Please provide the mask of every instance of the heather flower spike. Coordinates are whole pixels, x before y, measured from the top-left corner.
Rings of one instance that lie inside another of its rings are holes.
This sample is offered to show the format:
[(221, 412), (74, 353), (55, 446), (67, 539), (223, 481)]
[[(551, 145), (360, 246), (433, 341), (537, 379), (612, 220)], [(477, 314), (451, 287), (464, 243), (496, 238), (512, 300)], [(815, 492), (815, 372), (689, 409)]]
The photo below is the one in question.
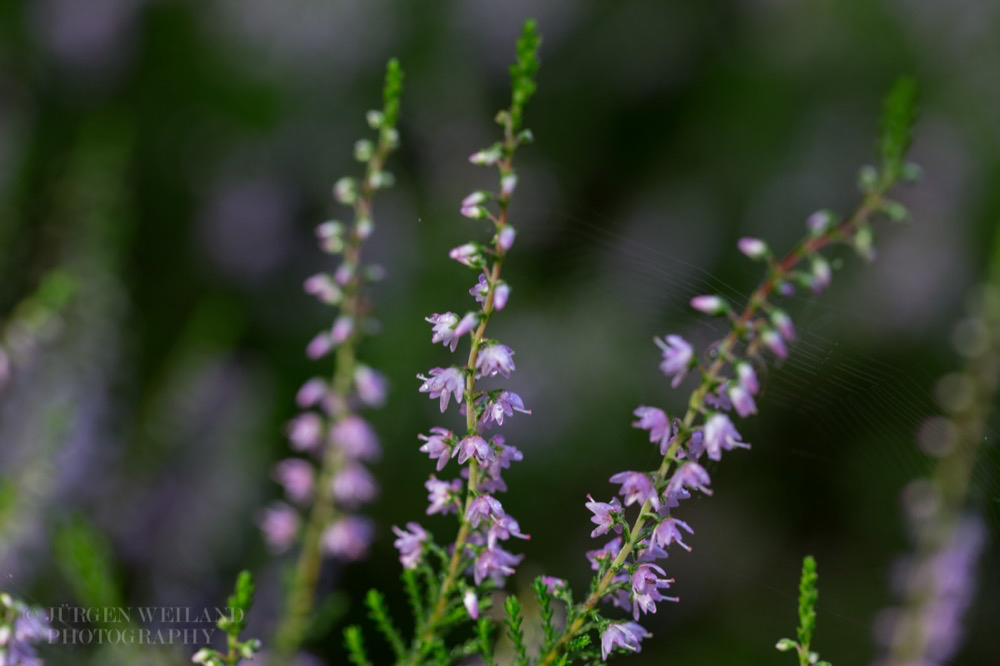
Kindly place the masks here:
[[(355, 146), (355, 157), (365, 165), (362, 178), (346, 177), (337, 181), (333, 193), (336, 201), (353, 209), (353, 223), (325, 222), (316, 229), (321, 250), (340, 259), (334, 271), (315, 275), (306, 280), (304, 291), (338, 310), (330, 330), (317, 335), (308, 345), (307, 355), (315, 360), (334, 353), (334, 366), (330, 380), (309, 379), (295, 398), (302, 411), (288, 427), (292, 448), (306, 457), (286, 459), (276, 468), (275, 476), (293, 502), (307, 507), (307, 515), (283, 617), (278, 630), (275, 661), (287, 664), (302, 642), (316, 601), (321, 561), (325, 555), (349, 560), (364, 557), (374, 533), (370, 522), (354, 513), (358, 506), (374, 498), (378, 488), (363, 463), (379, 458), (380, 446), (374, 430), (358, 412), (361, 408), (381, 405), (385, 399), (385, 381), (376, 371), (358, 361), (357, 350), (370, 321), (363, 288), (371, 272), (362, 259), (363, 246), (374, 230), (373, 203), (376, 192), (393, 182), (385, 167), (386, 160), (398, 146), (397, 122), (403, 75), (397, 60), (389, 60), (386, 70), (382, 110), (369, 112), (367, 122), (378, 133), (377, 141), (361, 140)], [(300, 519), (291, 507), (282, 503), (267, 512), (261, 520), (268, 541), (276, 551), (290, 548), (300, 531)], [(442, 326), (441, 343), (452, 344)]]
[[(442, 309), (427, 316), (433, 344), (445, 345), (450, 352), (463, 354), (468, 349), (467, 359), (420, 373), (418, 391), (436, 402), (444, 415), (453, 399), (465, 421), (460, 425), (434, 426), (428, 434), (419, 434), (420, 450), (434, 460), (435, 472), (442, 473), (451, 465), (458, 466), (457, 478), (446, 480), (431, 476), (424, 486), (428, 492), (427, 514), (455, 514), (458, 524), (457, 534), (447, 548), (436, 544), (432, 535), (414, 522), (405, 529), (393, 528), (416, 620), (414, 640), (406, 646), (379, 605), (369, 606), (380, 629), (390, 640), (399, 663), (412, 664), (440, 661), (446, 656), (445, 635), (459, 621), (476, 622), (480, 632), (488, 621), (481, 607), (489, 589), (501, 586), (524, 557), (507, 550), (509, 539), (528, 539), (513, 516), (509, 515), (496, 495), (507, 489), (502, 472), (524, 456), (500, 434), (487, 434), (487, 429), (504, 426), (515, 413), (530, 414), (519, 394), (505, 388), (481, 389), (480, 381), (509, 379), (515, 370), (515, 349), (485, 335), (492, 316), (507, 305), (511, 289), (501, 276), (504, 262), (517, 236), (507, 209), (518, 182), (513, 159), (518, 148), (532, 137), (521, 125), (525, 105), (534, 92), (539, 40), (533, 21), (528, 21), (517, 44), (517, 62), (512, 68), (512, 105), (497, 115), (503, 140), (470, 156), (470, 163), (498, 170), (496, 189), (478, 189), (465, 197), (458, 208), (460, 215), (486, 225), (485, 237), (465, 242), (449, 250), (448, 257), (474, 272), (469, 292), (478, 308), (464, 314)], [(345, 636), (352, 653), (360, 654), (360, 630), (350, 627)], [(479, 649), (486, 657), (491, 649), (489, 640), (480, 640)]]
[[(649, 634), (636, 622), (620, 622), (605, 617), (601, 604), (632, 612), (632, 620), (657, 610), (657, 601), (670, 599), (661, 593), (672, 583), (659, 563), (674, 545), (690, 551), (682, 536), (694, 530), (676, 515), (693, 492), (711, 495), (711, 478), (702, 463), (706, 458), (715, 464), (734, 449), (749, 448), (729, 416), (749, 417), (757, 412), (760, 383), (755, 367), (764, 367), (766, 349), (779, 360), (786, 358), (796, 336), (791, 317), (773, 302), (792, 293), (794, 283), (820, 292), (832, 283), (832, 265), (824, 253), (833, 244), (868, 247), (872, 243), (871, 220), (880, 214), (892, 217), (886, 196), (904, 171), (902, 160), (908, 144), (913, 114), (914, 86), (906, 79), (895, 86), (887, 101), (882, 142), (882, 165), (863, 178), (862, 200), (855, 212), (841, 219), (825, 211), (809, 217), (807, 236), (779, 260), (761, 239), (741, 238), (737, 248), (753, 260), (766, 260), (767, 274), (740, 311), (715, 295), (696, 296), (690, 303), (695, 310), (710, 316), (727, 315), (729, 330), (721, 340), (710, 345), (711, 352), (702, 365), (692, 345), (676, 334), (654, 339), (662, 354), (660, 368), (675, 389), (691, 369), (699, 368), (699, 380), (690, 397), (686, 413), (673, 424), (659, 407), (643, 406), (635, 409), (633, 426), (648, 432), (649, 441), (659, 446), (663, 457), (656, 470), (619, 472), (610, 481), (620, 485), (622, 504), (596, 502), (588, 495), (594, 537), (621, 528), (621, 534), (603, 547), (586, 553), (596, 574), (587, 598), (568, 607), (566, 627), (548, 640), (538, 659), (539, 666), (550, 666), (594, 658), (586, 649), (585, 633), (599, 626), (602, 660), (615, 651), (638, 651), (641, 640)], [(802, 637), (808, 663), (816, 661)]]

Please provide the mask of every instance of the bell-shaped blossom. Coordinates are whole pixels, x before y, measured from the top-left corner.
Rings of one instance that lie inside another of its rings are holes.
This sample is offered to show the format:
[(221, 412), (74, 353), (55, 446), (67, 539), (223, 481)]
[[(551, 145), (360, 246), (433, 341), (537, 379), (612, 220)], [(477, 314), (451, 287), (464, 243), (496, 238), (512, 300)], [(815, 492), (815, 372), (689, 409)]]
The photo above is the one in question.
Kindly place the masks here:
[(447, 368), (434, 368), (429, 371), (430, 377), (417, 375), (423, 382), (418, 391), (422, 393), (428, 393), (431, 399), (440, 398), (440, 412), (444, 412), (448, 405), (450, 396), (454, 395), (456, 402), (461, 402), (463, 393), (465, 389), (465, 377), (460, 369), (453, 367)]
[(312, 378), (302, 385), (296, 395), (296, 404), (304, 410), (322, 403), (325, 399), (329, 391), (329, 387), (324, 380), (317, 378)]
[(469, 291), (470, 295), (472, 295), (479, 304), (484, 304), (489, 291), (489, 283), (486, 276), (483, 274), (479, 274), (477, 284), (472, 287)]
[(505, 515), (502, 504), (488, 493), (475, 498), (470, 503), (465, 515), (466, 520), (475, 528), (484, 520), (497, 520)]
[(467, 243), (454, 248), (449, 253), (450, 258), (469, 267), (476, 268), (483, 265), (483, 259), (480, 247), (474, 243)]
[(459, 319), (455, 313), (449, 312), (441, 314), (436, 313), (424, 319), (432, 325), (432, 344), (441, 343), (452, 351), (455, 351), (460, 338), (455, 332)]
[(531, 414), (531, 410), (525, 409), (523, 401), (518, 394), (508, 391), (502, 391), (493, 398), (485, 397), (481, 400), (486, 402), (480, 422), (483, 427), (488, 427), (493, 423), (503, 425), (504, 416), (511, 417), (515, 411), (525, 414)]
[(713, 494), (709, 486), (711, 482), (708, 473), (702, 466), (695, 462), (690, 461), (681, 464), (672, 477), (665, 491), (666, 496), (675, 495), (685, 488), (698, 490), (707, 495)]
[(485, 439), (478, 435), (471, 435), (462, 439), (458, 446), (453, 451), (452, 455), (457, 457), (458, 464), (464, 464), (470, 457), (474, 457), (479, 463), (484, 465), (493, 460), (495, 456), (493, 449)]
[(358, 364), (355, 370), (354, 379), (358, 396), (365, 405), (372, 407), (380, 407), (385, 403), (388, 389), (386, 378), (379, 372), (363, 364)]
[(658, 524), (654, 529), (652, 535), (653, 542), (665, 548), (670, 546), (672, 543), (676, 543), (687, 551), (692, 550), (689, 546), (683, 542), (683, 536), (680, 529), (686, 530), (690, 535), (694, 533), (692, 528), (684, 521), (671, 517), (667, 517)]
[(796, 337), (796, 333), (794, 325), (788, 314), (781, 310), (776, 309), (771, 312), (771, 321), (782, 337), (789, 342), (794, 341)]
[(511, 248), (514, 242), (516, 235), (516, 231), (513, 226), (506, 225), (498, 232), (497, 239), (497, 245), (501, 252), (507, 253)]
[(313, 360), (317, 360), (323, 357), (330, 352), (334, 345), (333, 341), (327, 331), (322, 331), (312, 338), (307, 345), (306, 352), (307, 357)]
[(700, 295), (693, 298), (690, 303), (691, 307), (699, 311), (709, 315), (719, 315), (724, 313), (728, 310), (728, 306), (722, 298), (712, 295)]
[(492, 522), (489, 528), (488, 535), (488, 543), (493, 543), (497, 540), (507, 540), (511, 537), (528, 540), (531, 536), (521, 532), (518, 521), (508, 514), (504, 514)]
[(501, 374), (508, 379), (515, 368), (513, 360), (514, 351), (508, 346), (498, 343), (481, 346), (476, 361), (476, 369), (477, 377), (489, 377)]
[(596, 571), (600, 569), (600, 564), (603, 559), (609, 562), (617, 556), (621, 549), (622, 541), (621, 537), (615, 537), (601, 548), (586, 552), (586, 557), (591, 564), (592, 570)]
[(455, 438), (454, 434), (450, 431), (441, 427), (432, 427), (429, 436), (421, 434), (417, 437), (426, 442), (419, 449), (420, 451), (428, 454), (431, 459), (437, 459), (436, 471), (439, 471), (443, 469), (453, 454), (451, 444)]
[(542, 583), (545, 587), (549, 594), (554, 594), (558, 591), (566, 588), (567, 584), (566, 580), (557, 577), (547, 576), (541, 576), (540, 579)]
[(745, 418), (750, 415), (757, 413), (756, 404), (750, 392), (745, 389), (742, 385), (737, 384), (728, 388), (728, 396), (735, 410), (740, 416)]
[[(482, 474), (479, 480), (479, 487), (482, 491), (493, 493), (506, 491), (507, 487), (502, 477), (502, 470), (509, 468), (511, 463), (523, 460), (523, 454), (516, 447), (505, 445), (503, 436), (497, 435), (490, 439), (495, 455), (494, 459), (481, 466), (480, 470)], [(463, 467), (462, 476), (468, 479), (468, 467)]]
[(637, 622), (622, 622), (620, 623), (612, 623), (607, 626), (601, 636), (602, 652), (602, 660), (605, 661), (614, 649), (619, 647), (634, 652), (641, 652), (640, 642), (651, 635)]
[(668, 589), (675, 579), (660, 578), (666, 574), (663, 569), (656, 564), (646, 563), (638, 566), (631, 576), (633, 605), (633, 618), (638, 620), (640, 613), (656, 613), (656, 602), (663, 601), (679, 601), (674, 597), (666, 597), (661, 594), (660, 589)]
[(766, 329), (761, 334), (761, 340), (766, 347), (780, 359), (785, 359), (788, 355), (788, 351), (784, 341), (780, 335), (774, 329)]
[(274, 477), (277, 482), (282, 485), (287, 496), (296, 503), (305, 503), (311, 498), (313, 493), (315, 472), (312, 463), (300, 458), (289, 458), (278, 463), (274, 470)]
[(655, 343), (662, 349), (662, 358), (659, 368), (664, 374), (673, 378), (671, 385), (675, 388), (681, 383), (689, 370), (694, 356), (692, 346), (681, 337), (677, 335), (668, 335), (662, 340), (654, 338)]
[(669, 446), (672, 431), (669, 418), (663, 410), (653, 407), (640, 406), (632, 413), (639, 419), (632, 423), (633, 427), (649, 431), (650, 442), (658, 445), (661, 455), (665, 455)]
[(659, 508), (660, 504), (658, 495), (647, 473), (630, 471), (624, 471), (610, 477), (610, 482), (621, 484), (619, 492), (624, 498), (624, 505), (629, 506), (634, 503), (644, 504), (648, 500), (654, 508)]
[(428, 540), (428, 534), (417, 522), (407, 522), (407, 531), (395, 526), (391, 527), (398, 538), (394, 542), (394, 546), (400, 551), (400, 561), (405, 569), (414, 569), (421, 561), (423, 545)]
[(759, 391), (759, 382), (756, 374), (751, 364), (744, 362), (740, 362), (736, 366), (737, 379), (743, 388), (752, 395), (756, 395)]
[(461, 490), (463, 485), (460, 479), (455, 479), (451, 481), (440, 481), (432, 475), (424, 485), (428, 492), (428, 500), (429, 504), (426, 514), (431, 515), (438, 513), (445, 515), (458, 512), (459, 506), (457, 495)]
[(495, 311), (500, 311), (504, 309), (509, 299), (510, 293), (510, 286), (505, 282), (501, 281), (496, 287), (494, 293), (494, 298), (493, 302)]
[(473, 568), (474, 580), (477, 586), (488, 577), (492, 578), (498, 585), (502, 585), (505, 577), (514, 573), (514, 567), (523, 559), (523, 555), (514, 555), (498, 545), (493, 545), (482, 550), (476, 558)]
[(478, 597), (475, 591), (471, 589), (467, 589), (463, 596), (463, 603), (469, 616), (473, 620), (478, 620), (479, 614), (479, 602)]
[(263, 510), (258, 523), (263, 533), (266, 542), (273, 552), (280, 553), (287, 551), (295, 541), (302, 521), (297, 511), (289, 505), (282, 502), (276, 502)]
[(613, 498), (610, 503), (600, 502), (594, 500), (589, 493), (587, 496), (589, 501), (585, 504), (586, 508), (594, 514), (590, 520), (597, 526), (591, 533), (591, 537), (596, 537), (606, 533), (613, 529), (617, 533), (621, 533), (623, 527), (615, 521), (616, 516), (621, 516), (622, 512), (622, 507), (617, 498)]
[(287, 430), (292, 449), (299, 451), (314, 451), (318, 449), (323, 437), (324, 422), (320, 415), (314, 412), (305, 412), (298, 415), (289, 422)]
[(659, 560), (666, 559), (669, 555), (664, 549), (650, 539), (647, 538), (639, 541), (636, 548), (637, 555), (635, 560), (639, 563), (646, 563), (655, 562)]
[(357, 415), (349, 415), (338, 422), (332, 427), (330, 435), (331, 442), (345, 453), (348, 457), (360, 460), (373, 460), (378, 458), (381, 451), (375, 431), (369, 423)]
[(373, 537), (373, 527), (369, 521), (357, 516), (347, 516), (333, 522), (324, 532), (322, 538), (323, 549), (330, 555), (356, 561), (366, 554)]
[(371, 473), (362, 465), (355, 463), (348, 463), (339, 470), (332, 480), (332, 488), (334, 496), (339, 502), (352, 506), (371, 501), (377, 495), (378, 487)]
[(721, 460), (723, 450), (729, 451), (736, 447), (743, 448), (749, 448), (749, 444), (740, 441), (741, 436), (726, 415), (716, 413), (709, 418), (704, 427), (704, 437), (705, 447), (709, 458), (716, 461)]

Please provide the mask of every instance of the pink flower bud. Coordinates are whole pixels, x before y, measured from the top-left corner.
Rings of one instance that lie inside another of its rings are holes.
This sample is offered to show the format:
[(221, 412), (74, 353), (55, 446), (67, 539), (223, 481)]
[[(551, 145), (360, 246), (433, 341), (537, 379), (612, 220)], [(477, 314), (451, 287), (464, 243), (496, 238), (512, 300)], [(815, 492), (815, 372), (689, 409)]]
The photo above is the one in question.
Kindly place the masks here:
[(463, 602), (465, 607), (471, 619), (478, 620), (479, 610), (478, 598), (474, 590), (469, 589), (464, 593)]
[(693, 298), (690, 303), (691, 307), (708, 315), (718, 315), (728, 311), (728, 306), (720, 297), (711, 295), (702, 295)]
[(509, 251), (513, 244), (516, 234), (516, 230), (510, 226), (505, 226), (500, 231), (498, 235), (497, 244), (501, 251), (505, 252)]

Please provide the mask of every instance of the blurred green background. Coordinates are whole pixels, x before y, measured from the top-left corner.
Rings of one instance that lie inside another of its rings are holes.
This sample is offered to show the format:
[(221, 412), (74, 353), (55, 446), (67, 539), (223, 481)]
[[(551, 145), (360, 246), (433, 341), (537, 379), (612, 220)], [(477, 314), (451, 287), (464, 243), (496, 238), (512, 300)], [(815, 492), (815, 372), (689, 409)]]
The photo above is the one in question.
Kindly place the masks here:
[[(851, 209), (858, 166), (873, 160), (881, 97), (899, 73), (915, 74), (924, 92), (912, 158), (924, 168), (923, 180), (900, 196), (913, 209), (912, 223), (878, 228), (879, 259), (870, 266), (848, 254), (825, 296), (797, 295), (787, 304), (802, 336), (789, 361), (768, 375), (759, 417), (740, 426), (754, 450), (732, 454), (712, 471), (716, 496), (692, 501), (683, 514), (697, 532), (666, 564), (682, 604), (665, 606), (646, 622), (656, 637), (631, 664), (790, 664), (772, 645), (793, 630), (800, 557), (815, 554), (820, 568), (820, 620), (815, 647), (836, 664), (871, 661), (873, 616), (888, 603), (889, 567), (907, 543), (897, 500), (900, 487), (929, 468), (914, 439), (921, 422), (936, 412), (935, 379), (960, 363), (947, 341), (970, 287), (983, 278), (1000, 215), (1000, 4), (914, 0), (524, 2), (361, 0), (8, 0), (0, 4), (0, 277), (1, 342), (10, 359), (0, 400), (0, 586), (43, 606), (87, 603), (210, 606), (221, 603), (241, 567), (258, 573), (260, 593), (250, 632), (267, 639), (280, 601), (280, 569), (253, 525), (260, 508), (280, 494), (269, 468), (287, 452), (283, 431), (299, 384), (320, 371), (302, 350), (332, 314), (300, 291), (303, 279), (330, 264), (314, 245), (313, 226), (339, 211), (328, 195), (334, 180), (357, 171), (350, 147), (367, 132), (363, 112), (378, 105), (384, 63), (396, 55), (406, 71), (399, 154), (389, 163), (398, 184), (379, 199), (369, 256), (388, 271), (375, 293), (382, 330), (362, 351), (393, 383), (387, 408), (369, 415), (384, 441), (380, 498), (369, 510), (379, 534), (368, 561), (326, 572), (326, 585), (341, 590), (338, 625), (364, 618), (357, 600), (372, 585), (381, 587), (404, 618), (390, 525), (416, 519), (448, 535), (450, 520), (424, 520), (424, 477), (432, 470), (415, 435), (444, 422), (414, 376), (444, 362), (448, 352), (430, 344), (426, 314), (467, 307), (471, 275), (446, 258), (447, 250), (482, 230), (458, 215), (458, 201), (472, 189), (492, 185), (492, 173), (468, 166), (466, 156), (494, 141), (493, 115), (509, 98), (507, 68), (522, 20), (536, 16), (544, 39), (538, 93), (525, 116), (538, 141), (520, 152), (520, 187), (511, 211), (519, 240), (505, 270), (514, 294), (491, 334), (516, 349), (518, 370), (509, 384), (535, 413), (516, 417), (506, 434), (526, 457), (509, 472), (505, 505), (532, 537), (513, 590), (543, 571), (585, 585), (590, 531), (584, 496), (608, 497), (612, 472), (655, 467), (658, 456), (629, 422), (640, 403), (678, 409), (684, 398), (659, 374), (652, 337), (676, 331), (704, 345), (720, 332), (687, 309), (689, 297), (712, 290), (738, 301), (759, 280), (759, 269), (734, 248), (740, 235), (762, 236), (781, 252), (803, 234), (806, 215), (819, 208)], [(968, 643), (954, 664), (994, 665), (1000, 571), (995, 544), (984, 557)], [(994, 539), (1000, 529), (1000, 456), (990, 429), (974, 486)], [(104, 554), (110, 589), (74, 573), (73, 544), (82, 539)], [(312, 647), (331, 664), (341, 663), (339, 628)], [(78, 663), (82, 652), (54, 649), (50, 663)]]

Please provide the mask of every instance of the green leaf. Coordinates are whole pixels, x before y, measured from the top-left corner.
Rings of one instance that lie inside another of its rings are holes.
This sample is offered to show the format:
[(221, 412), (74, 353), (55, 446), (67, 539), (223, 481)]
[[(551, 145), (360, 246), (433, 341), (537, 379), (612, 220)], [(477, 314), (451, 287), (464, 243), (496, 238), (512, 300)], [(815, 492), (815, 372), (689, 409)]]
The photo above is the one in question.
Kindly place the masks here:
[(520, 128), (521, 118), (524, 107), (536, 91), (536, 84), (535, 79), (539, 64), (537, 53), (541, 40), (537, 30), (537, 25), (535, 19), (527, 19), (523, 25), (522, 32), (516, 45), (517, 60), (510, 68), (513, 98), (510, 113), (511, 130), (516, 133)]
[(806, 556), (803, 561), (799, 590), (799, 626), (797, 632), (798, 643), (808, 650), (815, 627), (816, 619), (816, 613), (815, 609), (818, 598), (817, 582), (818, 578), (816, 562), (812, 556)]
[(363, 641), (363, 637), (360, 626), (352, 625), (346, 628), (344, 632), (344, 643), (348, 653), (348, 658), (353, 665), (357, 666), (371, 666), (371, 662), (368, 660)]
[(382, 125), (383, 131), (395, 128), (398, 118), (404, 74), (397, 58), (392, 58), (387, 63), (383, 93), (383, 118)]
[(901, 77), (894, 84), (885, 99), (879, 144), (879, 150), (882, 161), (883, 186), (887, 187), (896, 182), (902, 171), (904, 158), (912, 140), (912, 130), (916, 117), (918, 90), (917, 82), (911, 77)]
[(526, 665), (528, 663), (523, 629), (522, 628), (523, 619), (521, 615), (521, 605), (518, 599), (513, 596), (508, 596), (505, 601), (504, 605), (504, 609), (507, 616), (505, 620), (508, 629), (507, 633), (511, 639), (518, 657), (515, 663), (518, 666)]
[(406, 651), (402, 638), (389, 616), (383, 595), (373, 588), (368, 593), (365, 600), (365, 604), (369, 609), (371, 618), (390, 645), (399, 660), (403, 659)]

